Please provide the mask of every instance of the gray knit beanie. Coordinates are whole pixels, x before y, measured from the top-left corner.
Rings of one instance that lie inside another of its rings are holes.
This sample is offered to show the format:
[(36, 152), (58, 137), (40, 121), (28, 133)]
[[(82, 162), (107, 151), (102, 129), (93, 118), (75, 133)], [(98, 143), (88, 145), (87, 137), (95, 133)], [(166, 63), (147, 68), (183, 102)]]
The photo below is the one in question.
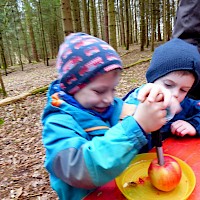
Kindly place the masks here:
[(146, 73), (146, 76), (147, 82), (151, 82), (151, 83), (164, 76), (171, 72), (181, 70), (187, 70), (193, 72), (195, 76), (195, 81), (194, 85), (195, 85), (199, 82), (200, 76), (200, 55), (198, 51), (197, 47), (182, 40), (177, 38), (174, 38), (164, 44), (163, 44), (156, 48), (153, 54), (151, 62), (149, 67)]

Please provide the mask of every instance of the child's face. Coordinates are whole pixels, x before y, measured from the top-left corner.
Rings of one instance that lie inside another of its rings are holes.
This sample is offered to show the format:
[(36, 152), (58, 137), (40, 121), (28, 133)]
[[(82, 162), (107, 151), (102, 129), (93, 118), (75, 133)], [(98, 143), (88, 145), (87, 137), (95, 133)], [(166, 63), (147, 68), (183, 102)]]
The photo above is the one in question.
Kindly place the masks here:
[(188, 92), (194, 84), (195, 78), (193, 74), (184, 74), (173, 72), (172, 72), (161, 78), (156, 80), (154, 83), (157, 84), (161, 85), (170, 90), (173, 96), (177, 99), (179, 103), (183, 101)]
[(120, 79), (120, 70), (113, 70), (100, 76), (96, 78), (90, 83), (76, 93), (75, 92), (74, 98), (84, 107), (101, 113), (105, 111), (111, 104), (112, 103), (114, 98), (115, 88), (118, 84)]

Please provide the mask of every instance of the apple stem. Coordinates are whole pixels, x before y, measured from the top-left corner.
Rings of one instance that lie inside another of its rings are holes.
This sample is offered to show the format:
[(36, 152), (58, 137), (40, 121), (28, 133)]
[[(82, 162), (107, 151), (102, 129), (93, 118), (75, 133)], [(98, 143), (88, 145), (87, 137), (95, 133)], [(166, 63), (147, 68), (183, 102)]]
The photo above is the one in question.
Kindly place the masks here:
[(156, 151), (158, 160), (158, 164), (161, 166), (164, 165), (164, 161), (163, 148), (161, 147), (156, 147)]

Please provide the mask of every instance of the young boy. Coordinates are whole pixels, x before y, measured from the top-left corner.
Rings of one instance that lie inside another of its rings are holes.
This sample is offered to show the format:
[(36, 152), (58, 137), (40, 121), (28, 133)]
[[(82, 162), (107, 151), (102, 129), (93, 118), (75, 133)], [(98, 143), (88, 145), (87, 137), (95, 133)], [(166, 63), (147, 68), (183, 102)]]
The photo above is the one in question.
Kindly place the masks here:
[[(188, 92), (194, 87), (198, 84), (200, 77), (200, 55), (198, 51), (196, 46), (190, 44), (180, 39), (175, 38), (158, 47), (153, 54), (151, 62), (149, 67), (146, 73), (146, 78), (149, 83), (157, 84), (164, 87), (169, 90), (172, 94), (178, 101), (182, 107), (182, 111), (175, 115), (169, 122), (160, 129), (160, 131), (162, 134), (163, 138), (168, 137), (169, 132), (178, 136), (182, 136), (186, 135), (193, 136), (200, 136), (200, 100), (194, 100), (187, 97)], [(141, 87), (130, 93), (126, 96), (125, 103), (137, 104), (139, 103), (137, 99), (137, 94)], [(173, 110), (169, 110), (169, 112), (173, 112)]]
[[(128, 166), (130, 162), (143, 146), (147, 144), (146, 132), (150, 132), (158, 129), (166, 123), (166, 109), (170, 103), (171, 99), (170, 92), (154, 84), (150, 84), (143, 88), (138, 98), (143, 102), (138, 107), (134, 115), (125, 116), (120, 123), (119, 121), (122, 109), (124, 103), (121, 99), (114, 97), (115, 88), (119, 81), (122, 64), (119, 56), (114, 49), (105, 42), (92, 36), (82, 33), (74, 33), (66, 37), (64, 42), (60, 47), (57, 62), (57, 66), (59, 74), (59, 78), (51, 84), (47, 95), (48, 101), (42, 117), (43, 129), (42, 137), (46, 152), (45, 166), (50, 175), (50, 182), (52, 187), (57, 193), (60, 200), (79, 200), (97, 187), (110, 181), (116, 177)], [(164, 96), (163, 101), (157, 103), (155, 100), (160, 93)]]

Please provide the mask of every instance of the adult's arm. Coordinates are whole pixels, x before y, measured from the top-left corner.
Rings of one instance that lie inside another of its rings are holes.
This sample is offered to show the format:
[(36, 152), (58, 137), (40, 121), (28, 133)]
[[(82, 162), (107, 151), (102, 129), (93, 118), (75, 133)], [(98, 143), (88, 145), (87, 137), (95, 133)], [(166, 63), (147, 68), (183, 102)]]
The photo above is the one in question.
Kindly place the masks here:
[(172, 38), (179, 38), (184, 40), (188, 42), (197, 46), (200, 52), (200, 1), (198, 0), (180, 0), (176, 15), (176, 19), (174, 27), (172, 34)]

